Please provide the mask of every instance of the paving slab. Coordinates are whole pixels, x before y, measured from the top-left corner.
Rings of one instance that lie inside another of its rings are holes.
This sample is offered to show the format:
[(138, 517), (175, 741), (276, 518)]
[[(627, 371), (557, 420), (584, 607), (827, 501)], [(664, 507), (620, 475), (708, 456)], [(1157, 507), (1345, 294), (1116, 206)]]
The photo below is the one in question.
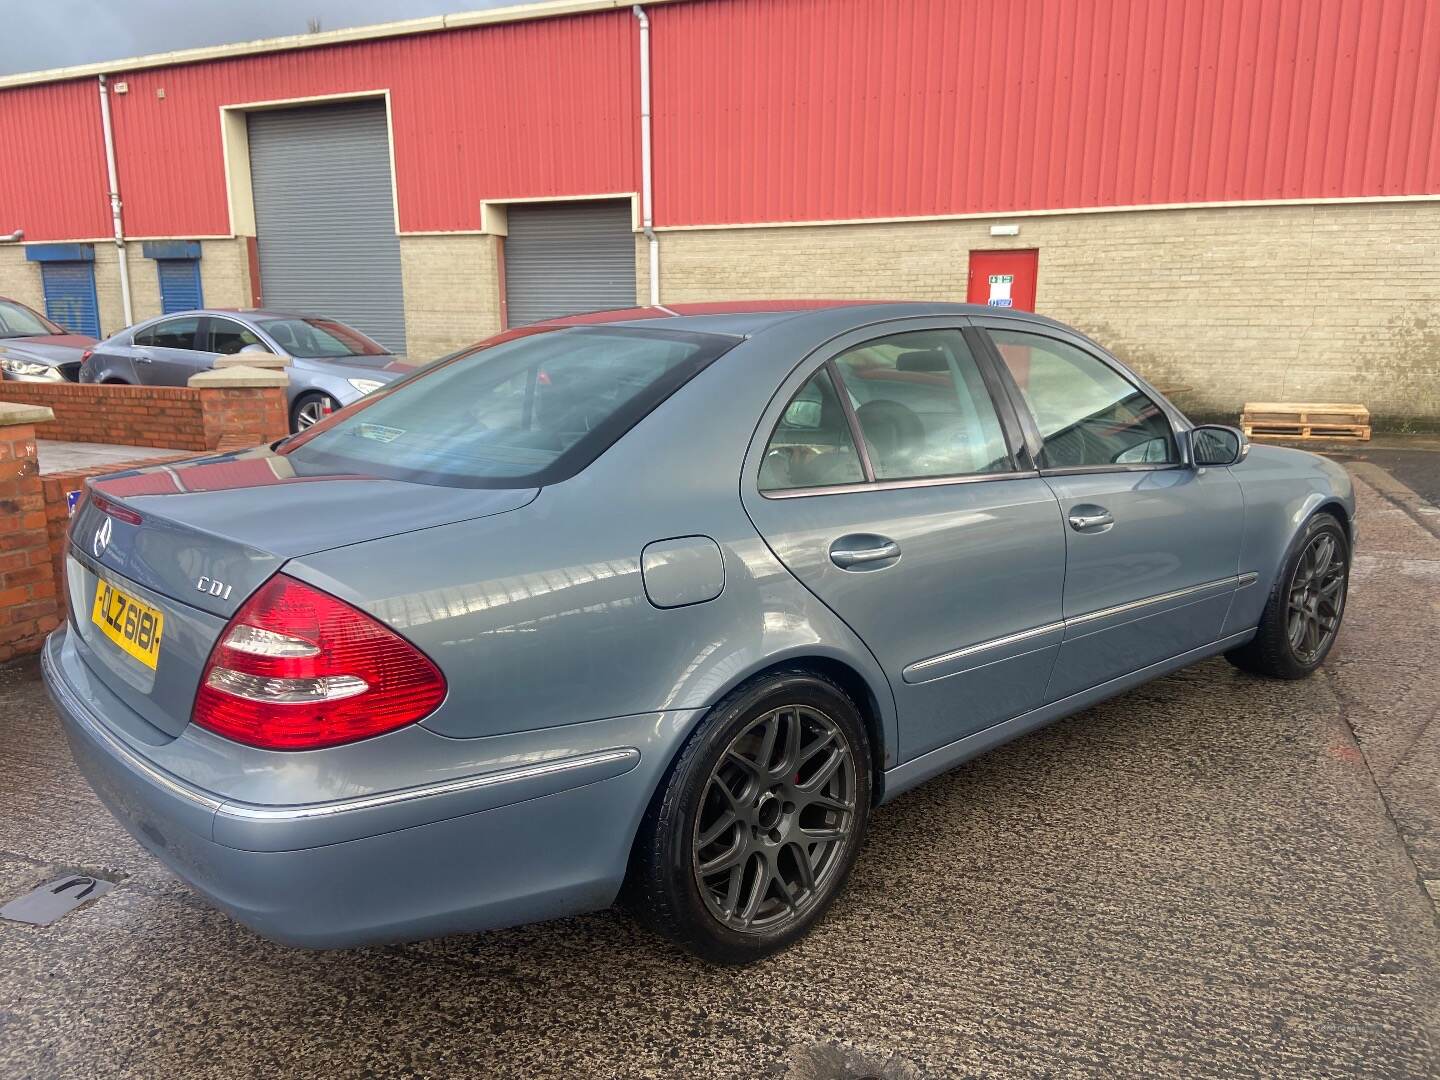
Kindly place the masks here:
[(170, 457), (187, 452), (183, 450), (118, 444), (75, 442), (37, 439), (37, 452), (40, 474), (45, 474), (92, 468), (98, 466), (124, 464), (151, 458)]

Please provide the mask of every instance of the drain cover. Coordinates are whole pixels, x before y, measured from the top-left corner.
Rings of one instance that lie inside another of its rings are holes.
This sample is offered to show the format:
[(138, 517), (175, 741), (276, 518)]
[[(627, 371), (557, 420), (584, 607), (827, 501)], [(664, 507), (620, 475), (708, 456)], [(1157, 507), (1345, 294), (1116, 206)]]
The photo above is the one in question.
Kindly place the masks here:
[(113, 882), (87, 875), (72, 874), (48, 882), (13, 900), (0, 909), (0, 918), (40, 926), (51, 924), (79, 906), (103, 895), (114, 887)]

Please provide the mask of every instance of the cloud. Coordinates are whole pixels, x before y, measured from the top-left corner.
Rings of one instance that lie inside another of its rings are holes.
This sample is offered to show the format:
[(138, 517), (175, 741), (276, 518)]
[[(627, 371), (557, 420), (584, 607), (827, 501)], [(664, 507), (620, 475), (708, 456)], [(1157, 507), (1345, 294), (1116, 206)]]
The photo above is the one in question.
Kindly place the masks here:
[(0, 75), (72, 66), (167, 51), (303, 33), (310, 18), (319, 18), (323, 30), (336, 29), (502, 5), (516, 0), (294, 0), (130, 0), (108, 3), (91, 0), (3, 0), (0, 4), (4, 33), (0, 35)]

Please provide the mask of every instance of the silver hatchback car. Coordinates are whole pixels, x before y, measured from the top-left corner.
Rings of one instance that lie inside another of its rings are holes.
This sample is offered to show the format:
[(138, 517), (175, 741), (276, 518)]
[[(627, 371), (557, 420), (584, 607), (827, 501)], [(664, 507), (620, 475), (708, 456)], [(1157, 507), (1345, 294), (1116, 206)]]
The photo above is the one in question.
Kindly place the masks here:
[(283, 355), (290, 357), (288, 398), (291, 431), (301, 430), (414, 368), (365, 335), (337, 320), (259, 310), (206, 309), (164, 315), (133, 326), (96, 345), (79, 370), (80, 382), (184, 386), (191, 375), (212, 368), (219, 357), (243, 353)]
[(605, 907), (620, 896), (661, 932), (717, 962), (745, 962), (784, 947), (820, 920), (854, 863), (873, 807), (986, 750), (1176, 669), (1221, 654), (1249, 673), (1299, 679), (1324, 661), (1344, 612), (1356, 509), (1344, 469), (1306, 452), (1248, 445), (1235, 428), (1195, 425), (1093, 341), (1044, 317), (953, 304), (775, 304), (633, 311), (517, 329), (423, 369), (274, 447), (97, 479), (72, 523), (67, 561), (69, 618), (43, 650), (43, 669), (81, 771), (135, 839), (218, 906), (267, 936), (308, 946), (342, 946), (498, 927)]

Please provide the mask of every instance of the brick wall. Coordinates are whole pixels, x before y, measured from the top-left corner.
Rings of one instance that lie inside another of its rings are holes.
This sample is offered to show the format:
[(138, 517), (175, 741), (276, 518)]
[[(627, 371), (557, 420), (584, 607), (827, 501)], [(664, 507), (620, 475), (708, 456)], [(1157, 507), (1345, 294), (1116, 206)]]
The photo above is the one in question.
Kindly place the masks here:
[(53, 571), (47, 519), (36, 455), (36, 430), (31, 424), (0, 426), (0, 662), (39, 648), (44, 638), (59, 622), (58, 592)]
[(144, 387), (132, 386), (6, 382), (0, 385), (0, 399), (48, 406), (55, 412), (55, 420), (38, 426), (39, 438), (69, 441), (113, 443), (197, 451), (243, 448), (282, 437), (288, 430), (288, 416), (282, 387), (234, 388)]
[(1440, 202), (1409, 203), (1247, 207), (1061, 215), (1010, 219), (1022, 226), (1018, 238), (990, 237), (991, 219), (844, 225), (669, 231), (660, 233), (663, 302), (772, 297), (965, 300), (969, 250), (1039, 249), (1038, 310), (1086, 331), (1159, 384), (1190, 386), (1178, 403), (1198, 415), (1236, 415), (1245, 400), (1339, 400), (1365, 403), (1382, 426), (1440, 426)]

